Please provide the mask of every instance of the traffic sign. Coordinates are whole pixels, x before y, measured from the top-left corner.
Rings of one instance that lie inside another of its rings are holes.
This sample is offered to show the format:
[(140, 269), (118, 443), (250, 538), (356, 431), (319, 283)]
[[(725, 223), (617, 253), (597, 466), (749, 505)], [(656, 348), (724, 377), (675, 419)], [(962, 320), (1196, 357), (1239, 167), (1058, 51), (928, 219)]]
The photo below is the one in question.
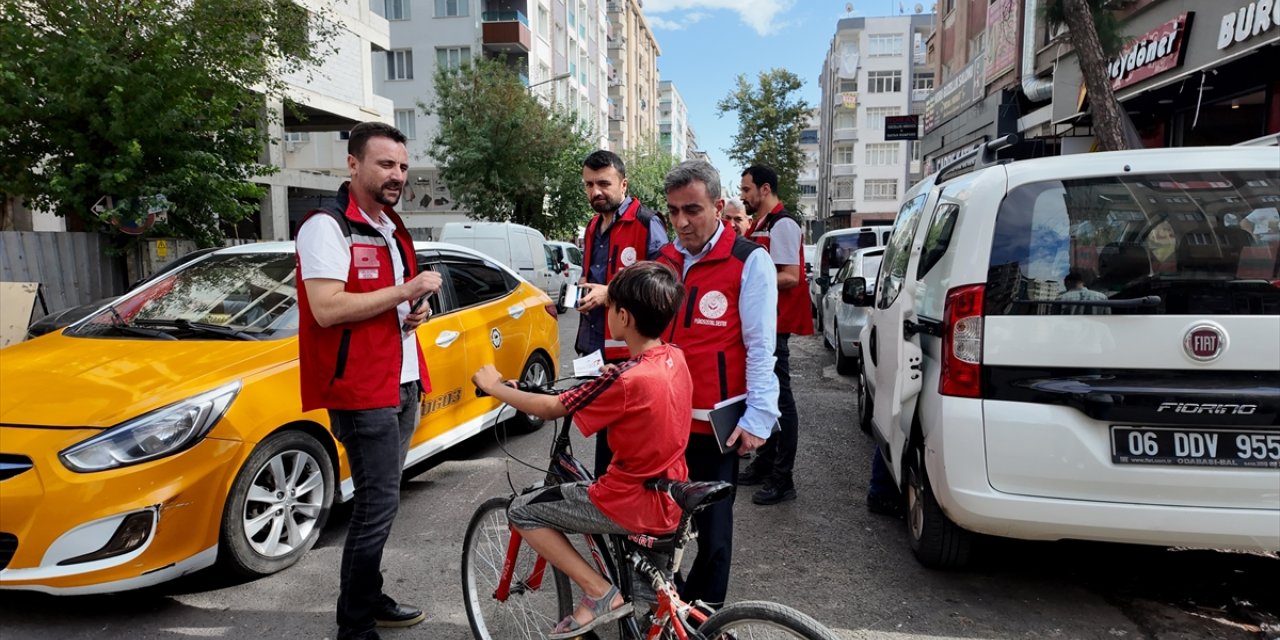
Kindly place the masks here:
[(103, 195), (91, 208), (91, 210), (94, 214), (101, 215), (113, 208), (113, 200), (111, 196), (107, 195)]

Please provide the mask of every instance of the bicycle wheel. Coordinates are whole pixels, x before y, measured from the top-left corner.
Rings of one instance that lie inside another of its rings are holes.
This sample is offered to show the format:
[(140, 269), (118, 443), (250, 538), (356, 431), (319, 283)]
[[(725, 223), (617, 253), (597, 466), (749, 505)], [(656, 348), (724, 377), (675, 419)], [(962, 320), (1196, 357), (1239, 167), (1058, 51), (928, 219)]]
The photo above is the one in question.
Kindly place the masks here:
[(567, 576), (545, 563), (540, 582), (532, 585), (538, 555), (525, 542), (520, 545), (506, 601), (499, 601), (496, 597), (511, 536), (507, 513), (510, 497), (496, 497), (488, 500), (479, 507), (469, 522), (464, 539), (462, 574), (465, 607), (473, 635), (479, 640), (542, 639), (561, 619), (572, 612), (572, 595), (571, 584)]
[(744, 601), (728, 605), (714, 614), (699, 628), (699, 632), (708, 640), (790, 639), (821, 640), (840, 640), (833, 632), (809, 616), (789, 607), (775, 603), (762, 601)]

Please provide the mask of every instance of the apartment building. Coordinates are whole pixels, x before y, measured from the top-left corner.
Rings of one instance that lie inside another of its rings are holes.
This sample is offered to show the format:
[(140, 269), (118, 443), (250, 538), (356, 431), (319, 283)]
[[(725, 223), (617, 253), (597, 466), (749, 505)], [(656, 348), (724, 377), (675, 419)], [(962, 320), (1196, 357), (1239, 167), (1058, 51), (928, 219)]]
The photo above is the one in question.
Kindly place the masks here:
[(817, 219), (824, 230), (874, 223), (891, 223), (903, 192), (919, 177), (920, 165), (915, 155), (916, 143), (884, 140), (885, 117), (917, 113), (923, 110), (925, 97), (933, 90), (934, 70), (926, 65), (925, 42), (935, 26), (933, 13), (888, 17), (852, 17), (839, 19), (820, 77), (822, 96), (819, 109)]
[(607, 0), (609, 77), (608, 136), (609, 148), (618, 151), (632, 148), (646, 141), (655, 142), (658, 136), (658, 88), (659, 82), (657, 60), (661, 53), (658, 43), (643, 14), (641, 0)]
[(805, 127), (800, 134), (799, 146), (804, 157), (804, 161), (798, 176), (798, 190), (799, 194), (798, 213), (810, 242), (821, 233), (816, 234), (813, 225), (817, 218), (818, 210), (818, 184), (820, 177), (820, 146), (821, 108), (810, 110)]
[(685, 160), (688, 156), (690, 134), (688, 123), (688, 109), (683, 99), (672, 81), (659, 81), (658, 122), (659, 135), (658, 142), (660, 148), (667, 151), (680, 161)]
[[(607, 125), (607, 63), (605, 41), (607, 25), (604, 0), (371, 0), (375, 12), (385, 17), (390, 33), (389, 46), (372, 57), (372, 68), (378, 91), (394, 104), (393, 116), (387, 119), (407, 135), (410, 160), (409, 183), (398, 208), (412, 234), (419, 239), (436, 238), (446, 222), (467, 220), (465, 211), (455, 210), (453, 200), (428, 149), (438, 127), (438, 117), (426, 114), (419, 105), (434, 101), (434, 79), (437, 67), (462, 65), (479, 56), (504, 58), (533, 94), (544, 101), (576, 112), (595, 132), (597, 145), (605, 145)], [(315, 166), (345, 166), (345, 132), (311, 143), (296, 141), (290, 154)], [(309, 202), (293, 211), (298, 217), (312, 206)]]

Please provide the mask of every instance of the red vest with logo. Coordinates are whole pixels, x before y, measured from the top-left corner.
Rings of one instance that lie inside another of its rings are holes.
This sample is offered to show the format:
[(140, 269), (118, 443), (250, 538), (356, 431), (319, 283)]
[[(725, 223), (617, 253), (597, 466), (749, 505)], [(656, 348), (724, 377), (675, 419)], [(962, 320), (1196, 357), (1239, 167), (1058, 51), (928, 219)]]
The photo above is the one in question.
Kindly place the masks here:
[[(788, 289), (779, 290), (779, 303), (777, 325), (777, 334), (812, 335), (814, 331), (811, 302), (809, 297), (807, 275), (804, 270), (803, 236), (797, 264), (799, 268), (799, 281), (797, 285)], [(749, 234), (750, 239), (769, 250), (772, 229), (780, 221), (786, 219), (794, 220), (779, 203), (769, 214), (759, 219)]]
[[(399, 404), (399, 386), (403, 357), (401, 323), (395, 307), (363, 321), (320, 327), (311, 311), (299, 261), (296, 274), (299, 309), (299, 362), (303, 411), (322, 409), (355, 410), (395, 407)], [(337, 221), (351, 249), (351, 263), (345, 288), (349, 293), (365, 293), (396, 285), (391, 251), (400, 251), (405, 269), (404, 280), (409, 280), (418, 272), (412, 241), (400, 218), (388, 207), (382, 210), (396, 226), (394, 237), (399, 246), (389, 246), (380, 232), (366, 221), (354, 200), (348, 198), (348, 184), (344, 183), (337, 195), (338, 210), (318, 209), (309, 212), (304, 221), (314, 215), (328, 215)], [(424, 393), (431, 391), (425, 360), (419, 344), (417, 351), (418, 365)]]
[[(694, 412), (710, 410), (717, 403), (746, 393), (746, 346), (743, 340), (739, 306), (742, 277), (747, 257), (761, 246), (737, 236), (726, 226), (715, 244), (684, 276), (685, 298), (669, 328), (667, 341), (683, 349), (694, 386), (692, 399)], [(684, 256), (677, 251), (672, 242), (662, 248), (658, 261), (671, 266), (678, 275), (683, 272)], [(691, 426), (692, 433), (713, 434), (710, 422), (694, 419)]]
[[(638, 199), (633, 198), (625, 211), (618, 215), (608, 230), (609, 252), (606, 261), (605, 282), (596, 284), (609, 284), (618, 271), (625, 267), (647, 258), (650, 222), (655, 213), (642, 207)], [(630, 358), (630, 353), (624, 341), (613, 339), (606, 320), (604, 328), (605, 342), (603, 356), (606, 361), (624, 361)], [(584, 255), (588, 270), (591, 260), (593, 241), (602, 217), (598, 212), (589, 222), (584, 234)]]

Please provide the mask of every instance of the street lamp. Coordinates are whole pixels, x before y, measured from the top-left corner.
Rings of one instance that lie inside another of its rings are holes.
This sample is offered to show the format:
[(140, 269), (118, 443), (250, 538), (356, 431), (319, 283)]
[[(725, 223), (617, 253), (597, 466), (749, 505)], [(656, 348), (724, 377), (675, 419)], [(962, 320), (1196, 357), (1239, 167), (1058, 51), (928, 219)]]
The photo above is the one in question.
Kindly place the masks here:
[(569, 78), (573, 75), (567, 72), (552, 77), (548, 79), (531, 84), (526, 87), (530, 91), (535, 87), (546, 84)]

